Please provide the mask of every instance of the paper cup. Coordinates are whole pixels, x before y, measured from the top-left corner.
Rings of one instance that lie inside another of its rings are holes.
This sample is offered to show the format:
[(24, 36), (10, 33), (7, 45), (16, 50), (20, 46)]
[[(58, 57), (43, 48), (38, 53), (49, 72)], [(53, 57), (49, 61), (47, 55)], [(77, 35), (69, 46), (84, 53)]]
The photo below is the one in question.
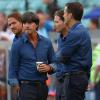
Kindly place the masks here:
[(44, 63), (42, 62), (36, 62), (37, 69), (39, 69), (39, 65)]

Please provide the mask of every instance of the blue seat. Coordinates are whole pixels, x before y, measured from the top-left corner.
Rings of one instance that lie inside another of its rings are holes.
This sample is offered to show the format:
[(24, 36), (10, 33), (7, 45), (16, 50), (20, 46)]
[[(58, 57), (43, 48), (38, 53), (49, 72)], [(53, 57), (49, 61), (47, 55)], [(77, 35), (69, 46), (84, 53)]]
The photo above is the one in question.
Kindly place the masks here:
[(2, 11), (6, 10), (7, 2), (3, 0), (0, 0), (0, 11)]
[(35, 11), (38, 9), (42, 9), (43, 11), (44, 7), (42, 0), (28, 0), (29, 5), (29, 9)]
[(72, 1), (70, 0), (58, 0), (58, 4), (61, 8), (65, 8), (64, 7), (66, 3)]
[(100, 1), (98, 0), (91, 0), (91, 3), (90, 3), (93, 7), (93, 5), (100, 6)]
[(15, 1), (11, 0), (9, 2), (8, 0), (8, 5), (6, 6), (6, 10), (9, 10), (7, 9), (11, 10), (15, 9), (20, 10), (25, 10), (25, 0), (15, 0), (17, 1), (13, 0)]

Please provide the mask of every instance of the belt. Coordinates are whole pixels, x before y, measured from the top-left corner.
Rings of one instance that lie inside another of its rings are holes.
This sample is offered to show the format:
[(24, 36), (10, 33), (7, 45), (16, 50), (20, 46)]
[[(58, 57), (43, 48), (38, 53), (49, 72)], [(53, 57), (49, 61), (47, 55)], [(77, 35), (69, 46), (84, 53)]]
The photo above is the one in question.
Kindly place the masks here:
[(77, 76), (84, 75), (87, 73), (83, 71), (76, 71), (74, 72), (69, 72), (65, 73), (62, 77), (57, 80), (60, 82), (64, 82), (65, 77), (73, 77), (79, 75)]
[(31, 81), (23, 80), (18, 82), (21, 84), (46, 84), (46, 81)]
[(83, 71), (76, 71), (74, 72), (69, 72), (64, 74), (64, 76), (70, 76), (75, 75), (73, 76), (78, 75), (82, 75), (87, 73)]

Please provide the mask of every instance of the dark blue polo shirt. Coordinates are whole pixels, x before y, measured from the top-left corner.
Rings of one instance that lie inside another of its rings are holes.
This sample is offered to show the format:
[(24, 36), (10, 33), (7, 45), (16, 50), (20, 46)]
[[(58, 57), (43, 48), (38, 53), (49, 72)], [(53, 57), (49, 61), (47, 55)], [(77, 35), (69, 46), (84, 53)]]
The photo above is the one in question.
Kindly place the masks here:
[(64, 74), (68, 72), (78, 71), (82, 70), (87, 71), (89, 72), (92, 64), (92, 53), (91, 42), (89, 34), (87, 30), (81, 23), (76, 23), (78, 24), (73, 25), (71, 29), (68, 31), (68, 35), (66, 37), (62, 38), (61, 34), (59, 35), (58, 42), (58, 50), (56, 55), (59, 63), (60, 61), (62, 64), (58, 66), (57, 71), (57, 76), (59, 77)]
[(34, 48), (34, 47), (28, 39), (27, 34), (23, 35), (17, 40), (17, 41), (13, 43), (11, 50), (10, 58), (9, 73), (9, 84), (12, 85), (18, 84), (19, 79), (20, 80), (24, 80), (39, 81), (43, 81), (47, 79), (47, 73), (40, 73), (38, 70), (37, 72), (36, 63), (37, 61), (41, 61), (47, 64), (53, 63), (55, 58), (54, 49), (53, 49), (51, 41), (46, 38), (42, 37), (43, 36), (38, 35), (38, 43), (36, 48)]

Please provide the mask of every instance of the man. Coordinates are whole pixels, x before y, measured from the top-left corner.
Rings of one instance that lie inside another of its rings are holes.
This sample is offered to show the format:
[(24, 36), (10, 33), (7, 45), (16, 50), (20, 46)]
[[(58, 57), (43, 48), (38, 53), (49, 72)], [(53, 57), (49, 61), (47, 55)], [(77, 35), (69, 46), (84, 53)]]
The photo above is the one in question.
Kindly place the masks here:
[[(47, 73), (51, 73), (53, 70), (54, 69), (50, 66), (47, 66), (43, 68), (41, 67), (39, 71), (39, 67), (37, 70), (36, 63), (37, 61), (43, 62), (45, 64), (53, 63), (54, 59), (54, 51), (51, 42), (47, 39), (39, 35), (38, 36), (37, 29), (39, 24), (39, 20), (37, 16), (33, 13), (32, 12), (28, 12), (24, 14), (22, 18), (23, 20), (23, 28), (24, 30), (27, 34), (22, 35), (21, 38), (16, 41), (17, 42), (13, 44), (12, 48), (10, 64), (10, 72), (11, 74), (9, 75), (10, 79), (14, 80), (13, 81), (13, 84), (10, 85), (14, 86), (18, 86), (19, 88), (17, 95), (18, 100), (47, 100), (48, 90), (48, 88), (45, 81), (47, 80)], [(13, 72), (13, 76), (12, 74)]]
[(43, 0), (43, 2), (46, 6), (46, 10), (48, 15), (49, 15), (50, 19), (53, 20), (55, 11), (59, 10), (60, 8), (58, 5), (57, 0)]
[(7, 17), (4, 13), (0, 13), (0, 40), (7, 41), (8, 42), (12, 42), (13, 38), (14, 38), (14, 34), (12, 34), (12, 32), (8, 29), (7, 24)]
[(39, 23), (38, 34), (39, 34), (47, 38), (49, 38), (49, 33), (53, 30), (52, 25), (51, 25), (49, 20), (47, 19), (47, 15), (45, 14), (46, 13), (41, 10), (37, 10), (36, 13), (36, 14), (39, 18)]
[[(7, 16), (9, 17), (7, 18), (8, 22), (8, 26), (12, 32), (13, 32), (15, 36), (13, 40), (13, 44), (12, 45), (16, 42), (23, 33), (22, 31), (23, 29), (22, 22), (22, 18), (20, 14), (18, 13), (13, 13)], [(11, 79), (10, 76), (13, 76), (13, 74), (10, 70), (12, 70), (12, 67), (9, 67), (9, 77), (8, 81), (9, 84), (13, 84), (14, 83), (14, 79)], [(19, 90), (19, 86), (15, 85), (17, 86), (12, 87), (12, 97), (10, 98), (15, 98), (15, 95), (18, 90)], [(12, 51), (11, 50), (11, 52), (12, 52)], [(11, 60), (11, 59), (10, 58), (10, 60)], [(12, 61), (13, 61), (13, 60), (12, 59)]]
[(97, 31), (99, 27), (99, 19), (90, 19), (90, 23), (89, 24), (88, 29), (93, 32)]
[(23, 28), (22, 23), (22, 17), (19, 13), (15, 12), (9, 15), (8, 16), (8, 26), (15, 35), (14, 41), (15, 40), (16, 40), (20, 37), (18, 36), (22, 36), (20, 35), (24, 32), (22, 32)]
[[(64, 23), (64, 19), (63, 14), (64, 16), (64, 11), (63, 10), (59, 10), (55, 12), (54, 19), (54, 28), (57, 33), (59, 33), (58, 37), (59, 35), (63, 35), (61, 36), (65, 37), (63, 36), (67, 36), (68, 30), (68, 26)], [(61, 84), (60, 86), (60, 82), (56, 80), (56, 85), (59, 85), (59, 89), (62, 90), (62, 86)], [(56, 90), (56, 92), (57, 97), (58, 95), (60, 96), (62, 93), (62, 91), (61, 92), (57, 92)], [(58, 97), (55, 98), (57, 99), (59, 98)], [(59, 99), (60, 100), (60, 97)]]
[[(93, 86), (95, 89), (95, 100), (100, 100), (100, 93), (99, 95), (100, 91), (100, 53), (98, 57), (97, 56), (96, 65), (94, 71), (94, 81)], [(99, 79), (98, 80), (98, 78), (99, 78)]]
[[(62, 63), (62, 65), (60, 66), (58, 66), (56, 75), (58, 80), (61, 83), (57, 85), (57, 95), (56, 99), (59, 100), (84, 100), (86, 88), (87, 88), (90, 71), (90, 70), (92, 63), (92, 56), (91, 41), (87, 31), (85, 27), (81, 24), (81, 20), (83, 13), (83, 7), (80, 3), (76, 2), (71, 2), (73, 3), (68, 3), (65, 5), (64, 12), (64, 20), (66, 25), (68, 25), (69, 29), (67, 34), (67, 31), (65, 35), (60, 35), (58, 39), (58, 45), (57, 58), (60, 63)], [(63, 88), (60, 88), (61, 87)]]
[(1, 31), (5, 32), (7, 28), (6, 24), (8, 23), (6, 23), (7, 19), (7, 18), (5, 14), (0, 12), (0, 32), (3, 32)]
[(64, 16), (63, 18), (64, 13), (63, 10), (59, 10), (55, 12), (54, 19), (54, 25), (55, 31), (59, 33), (63, 36), (67, 34), (68, 28), (68, 27), (64, 22)]

